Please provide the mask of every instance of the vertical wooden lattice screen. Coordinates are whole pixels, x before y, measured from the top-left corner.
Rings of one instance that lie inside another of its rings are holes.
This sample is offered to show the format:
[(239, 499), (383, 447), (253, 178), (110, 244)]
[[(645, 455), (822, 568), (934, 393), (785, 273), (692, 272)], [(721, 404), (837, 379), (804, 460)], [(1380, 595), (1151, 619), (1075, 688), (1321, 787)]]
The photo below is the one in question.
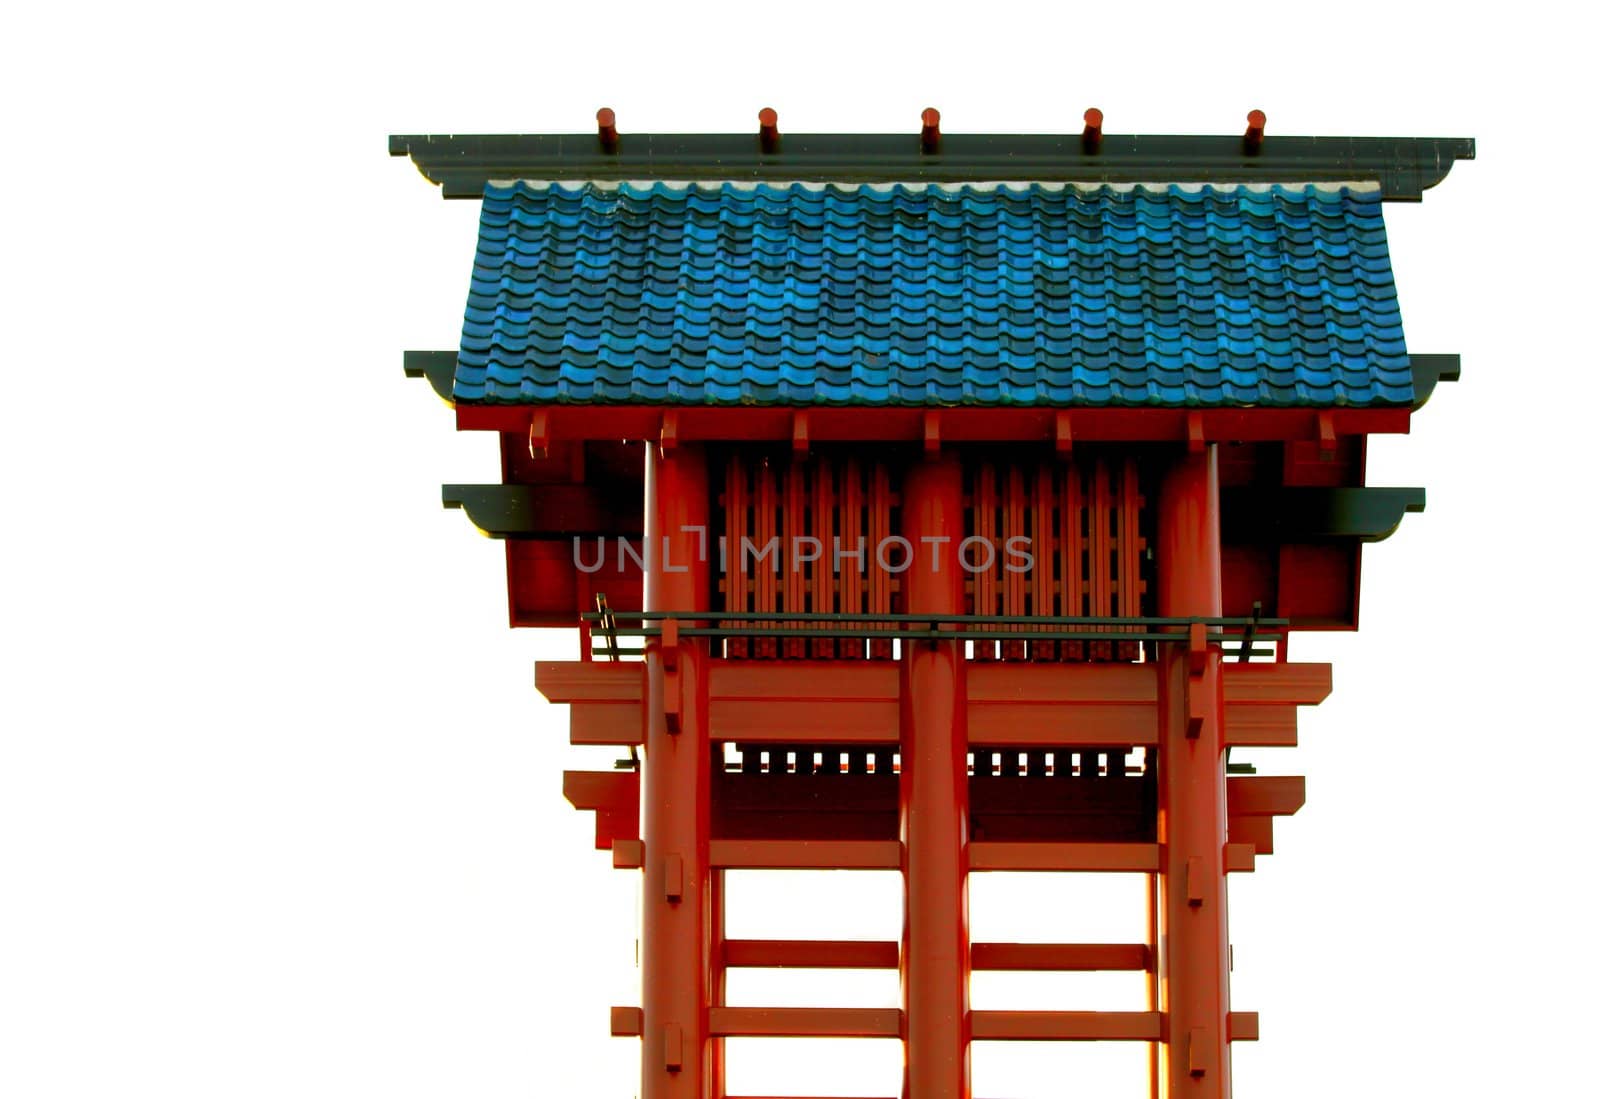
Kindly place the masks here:
[[(982, 541), (962, 560), (970, 575), (969, 607), (972, 614), (1025, 617), (1135, 617), (1142, 614), (1146, 587), (1142, 565), (1146, 550), (1137, 464), (1132, 459), (1107, 457), (1043, 463), (976, 461), (968, 464), (968, 532)], [(1137, 660), (1140, 648), (1136, 643), (1030, 642), (979, 642), (973, 651), (976, 659), (1037, 660)], [(984, 543), (998, 548), (993, 555), (980, 549)]]
[[(898, 534), (896, 495), (887, 462), (821, 454), (799, 461), (735, 452), (726, 463), (718, 560), (724, 611), (824, 614), (887, 615), (894, 612), (899, 558), (890, 536)], [(733, 639), (726, 644), (727, 657), (893, 659), (893, 640), (874, 641), (789, 638)], [(799, 624), (757, 622), (757, 627), (799, 628)]]
[[(802, 459), (734, 451), (726, 461), (715, 559), (722, 611), (879, 615), (902, 613), (898, 577), (907, 552), (934, 553), (933, 547), (909, 547), (900, 536), (898, 478), (888, 458), (818, 453)], [(1058, 616), (1131, 617), (1144, 613), (1146, 543), (1137, 465), (1132, 459), (1108, 457), (1072, 461), (974, 458), (966, 462), (967, 539), (959, 546), (938, 546), (941, 563), (967, 573), (968, 613), (987, 616), (1044, 617)], [(892, 641), (785, 638), (730, 638), (724, 652), (729, 658), (893, 658)], [(1132, 643), (977, 641), (972, 655), (979, 660), (1137, 660), (1140, 646)], [(757, 618), (746, 625), (759, 629), (806, 627)]]

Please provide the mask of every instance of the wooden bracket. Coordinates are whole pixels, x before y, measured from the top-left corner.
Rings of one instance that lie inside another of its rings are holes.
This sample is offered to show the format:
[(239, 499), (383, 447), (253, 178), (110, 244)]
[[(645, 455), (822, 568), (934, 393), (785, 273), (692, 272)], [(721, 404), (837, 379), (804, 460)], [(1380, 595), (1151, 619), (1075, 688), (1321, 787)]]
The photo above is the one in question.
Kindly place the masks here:
[(1187, 647), (1187, 665), (1188, 677), (1185, 701), (1187, 719), (1186, 734), (1189, 739), (1198, 738), (1205, 730), (1205, 722), (1213, 718), (1212, 693), (1206, 690), (1210, 665), (1209, 658), (1210, 653), (1207, 629), (1205, 623), (1194, 622), (1188, 626)]
[(1186, 422), (1188, 449), (1191, 454), (1198, 454), (1204, 452), (1206, 444), (1202, 413), (1192, 411), (1187, 414)]
[(1228, 1012), (1227, 1019), (1228, 1038), (1230, 1042), (1259, 1040), (1259, 1013), (1251, 1011), (1249, 1012)]
[(1209, 640), (1205, 623), (1194, 622), (1188, 626), (1188, 670), (1191, 678), (1203, 675), (1207, 667), (1209, 651)]
[(939, 455), (941, 443), (941, 431), (940, 414), (936, 411), (926, 411), (923, 415), (923, 441), (925, 454), (930, 457)]
[(614, 869), (641, 869), (644, 861), (644, 849), (642, 841), (637, 839), (614, 839), (612, 845), (612, 860)]
[(528, 445), (530, 457), (537, 460), (548, 456), (549, 438), (549, 414), (547, 409), (538, 408), (533, 411), (530, 421), (528, 436)]
[(1198, 907), (1204, 904), (1207, 898), (1206, 881), (1204, 871), (1204, 860), (1199, 856), (1188, 856), (1185, 865), (1185, 891), (1187, 903), (1192, 907)]
[(681, 729), (683, 683), (679, 670), (680, 647), (679, 642), (679, 622), (675, 619), (662, 619), (659, 646), (663, 670), (663, 707), (669, 734), (677, 734)]
[(661, 620), (660, 642), (663, 667), (670, 672), (674, 672), (678, 669), (680, 644), (679, 629), (679, 620), (669, 618)]
[(628, 1006), (612, 1006), (610, 1010), (610, 1034), (615, 1037), (640, 1037), (643, 1033), (643, 1013), (641, 1008)]
[(684, 876), (682, 855), (669, 853), (664, 860), (664, 898), (670, 903), (677, 903), (682, 900), (684, 892)]
[(667, 457), (675, 450), (678, 440), (678, 413), (676, 409), (669, 409), (663, 413), (661, 427), (659, 444), (662, 456)]
[(677, 1072), (683, 1068), (683, 1038), (681, 1025), (675, 1024), (664, 1024), (663, 1029), (663, 1066), (667, 1072)]
[(1323, 458), (1330, 458), (1336, 453), (1336, 437), (1334, 429), (1332, 412), (1328, 410), (1322, 410), (1317, 413), (1316, 420), (1320, 453)]
[(1213, 1071), (1210, 1028), (1204, 1027), (1196, 1027), (1189, 1030), (1187, 1038), (1187, 1055), (1188, 1071), (1191, 1076), (1203, 1076)]
[(1190, 739), (1195, 739), (1207, 732), (1207, 723), (1216, 721), (1218, 716), (1215, 709), (1215, 691), (1211, 689), (1210, 671), (1188, 678), (1185, 701), (1186, 715), (1186, 736)]
[(672, 735), (680, 734), (682, 726), (682, 678), (677, 670), (664, 670), (662, 678), (663, 694), (662, 704), (668, 733)]
[(794, 412), (792, 422), (792, 440), (793, 454), (798, 458), (804, 458), (809, 452), (809, 417), (807, 411), (802, 409)]
[(1071, 423), (1071, 414), (1064, 410), (1058, 410), (1055, 415), (1055, 446), (1058, 456), (1067, 457), (1071, 455), (1073, 446), (1073, 439)]

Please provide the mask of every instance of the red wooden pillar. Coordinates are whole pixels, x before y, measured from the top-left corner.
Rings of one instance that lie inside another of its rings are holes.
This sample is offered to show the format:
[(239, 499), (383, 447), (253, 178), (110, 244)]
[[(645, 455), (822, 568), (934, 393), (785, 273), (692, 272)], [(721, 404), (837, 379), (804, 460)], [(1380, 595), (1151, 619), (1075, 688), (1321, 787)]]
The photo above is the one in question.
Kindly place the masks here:
[[(1167, 1042), (1162, 1067), (1162, 1095), (1175, 1099), (1228, 1099), (1231, 1089), (1227, 1028), (1228, 998), (1228, 944), (1223, 850), (1226, 839), (1225, 765), (1220, 726), (1220, 652), (1190, 630), (1199, 646), (1163, 645), (1160, 657), (1160, 741), (1157, 761), (1164, 854), (1158, 901), (1161, 1007), (1167, 1017)], [(1160, 491), (1157, 522), (1158, 614), (1176, 617), (1213, 617), (1221, 615), (1218, 474), (1215, 445), (1177, 460), (1168, 471)]]
[[(955, 641), (907, 641), (903, 649), (899, 795), (904, 905), (901, 964), (906, 1066), (903, 1099), (970, 1099), (969, 940), (967, 889), (969, 822), (964, 645)], [(964, 612), (964, 579), (956, 552), (963, 535), (962, 479), (960, 461), (949, 456), (920, 463), (907, 472), (902, 497), (902, 532), (912, 546), (911, 566), (901, 575), (908, 613), (947, 616)]]
[[(709, 930), (710, 978), (708, 1007), (725, 1006), (727, 1002), (726, 929), (726, 870), (712, 869), (709, 873)], [(710, 1043), (708, 1092), (710, 1099), (724, 1099), (727, 1095), (726, 1064), (726, 1039), (711, 1036)]]
[[(671, 624), (660, 623), (666, 636), (651, 641), (647, 658), (648, 705), (642, 780), (644, 863), (642, 910), (642, 1099), (709, 1099), (711, 1077), (708, 1000), (711, 989), (711, 881), (708, 867), (710, 750), (706, 718), (708, 647), (703, 639), (678, 639)], [(705, 557), (709, 497), (703, 452), (684, 444), (665, 457), (652, 445), (646, 459), (645, 510), (647, 557), (644, 599), (647, 611), (688, 611), (709, 609), (709, 567)]]

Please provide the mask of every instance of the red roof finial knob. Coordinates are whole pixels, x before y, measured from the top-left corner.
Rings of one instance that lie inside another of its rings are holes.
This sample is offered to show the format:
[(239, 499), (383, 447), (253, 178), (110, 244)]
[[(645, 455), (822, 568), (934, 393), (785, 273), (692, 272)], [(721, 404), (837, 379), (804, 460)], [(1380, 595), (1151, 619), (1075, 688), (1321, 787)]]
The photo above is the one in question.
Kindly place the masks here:
[(1264, 139), (1264, 129), (1266, 122), (1266, 116), (1260, 109), (1250, 110), (1247, 119), (1247, 127), (1243, 140), (1246, 153), (1252, 155), (1260, 152)]
[(761, 108), (758, 116), (759, 124), (759, 137), (762, 151), (769, 154), (776, 151), (779, 143), (780, 136), (777, 128), (778, 122), (778, 116), (776, 110), (770, 107)]
[(921, 147), (924, 153), (932, 154), (938, 152), (941, 138), (940, 127), (940, 113), (936, 108), (928, 107), (922, 113)]
[(610, 107), (602, 107), (597, 111), (596, 118), (599, 141), (603, 149), (608, 153), (616, 151), (619, 139), (615, 124), (615, 113)]
[(1102, 130), (1103, 122), (1103, 113), (1099, 108), (1091, 107), (1085, 111), (1083, 116), (1084, 126), (1082, 134), (1082, 145), (1084, 153), (1093, 154), (1098, 152), (1103, 134)]

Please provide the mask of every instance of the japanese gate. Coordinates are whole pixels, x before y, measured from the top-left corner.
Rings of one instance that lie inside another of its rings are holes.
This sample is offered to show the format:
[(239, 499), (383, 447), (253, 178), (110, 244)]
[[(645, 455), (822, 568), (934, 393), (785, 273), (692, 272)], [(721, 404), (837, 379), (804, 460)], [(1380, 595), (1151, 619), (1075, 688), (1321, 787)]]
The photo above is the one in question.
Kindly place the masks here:
[[(446, 195), (483, 201), (482, 227), (460, 349), (407, 353), (406, 365), (454, 405), (457, 428), (499, 433), (501, 483), (445, 487), (444, 499), (505, 544), (511, 625), (577, 627), (579, 659), (537, 665), (538, 690), (571, 708), (571, 743), (627, 748), (618, 770), (566, 773), (567, 799), (595, 815), (596, 845), (643, 878), (640, 1002), (612, 1010), (612, 1033), (641, 1038), (644, 1099), (724, 1099), (724, 1039), (746, 1035), (898, 1038), (906, 1050), (902, 1099), (969, 1099), (972, 1040), (1147, 1042), (1152, 1096), (1211, 1099), (1230, 1095), (1230, 1044), (1257, 1038), (1257, 1016), (1230, 1003), (1226, 880), (1273, 852), (1273, 820), (1302, 806), (1303, 780), (1257, 775), (1234, 751), (1296, 745), (1296, 711), (1330, 692), (1330, 667), (1289, 660), (1291, 632), (1356, 628), (1362, 546), (1390, 535), (1423, 492), (1365, 485), (1366, 436), (1402, 432), (1438, 382), (1459, 376), (1456, 356), (1410, 354), (1403, 341), (1380, 204), (1417, 199), (1474, 149), (1470, 140), (1267, 138), (1257, 111), (1241, 137), (1117, 137), (1090, 110), (1081, 135), (942, 135), (936, 111), (905, 135), (782, 135), (770, 110), (749, 135), (631, 135), (605, 110), (593, 136), (392, 137)], [(905, 891), (900, 941), (739, 940), (724, 934), (725, 872), (743, 868), (899, 870)], [(1140, 874), (1148, 883), (1147, 922), (1117, 943), (971, 942), (967, 914), (968, 875), (997, 871)], [(1148, 1004), (1140, 1011), (988, 1011), (968, 1005), (973, 970), (1127, 970), (1146, 974)], [(898, 968), (898, 1009), (729, 1007), (731, 968)]]

